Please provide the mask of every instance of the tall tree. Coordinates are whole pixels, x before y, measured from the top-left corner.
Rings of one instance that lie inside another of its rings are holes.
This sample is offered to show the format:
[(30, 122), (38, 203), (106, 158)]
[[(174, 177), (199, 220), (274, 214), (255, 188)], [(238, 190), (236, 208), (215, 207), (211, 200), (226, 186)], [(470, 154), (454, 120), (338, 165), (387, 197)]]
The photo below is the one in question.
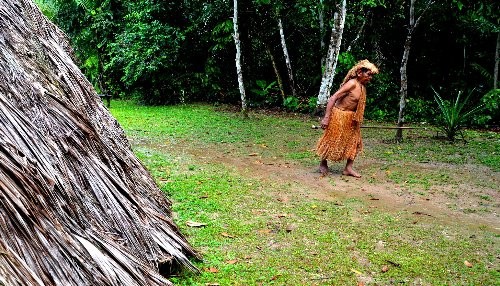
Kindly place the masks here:
[(495, 52), (495, 54), (494, 71), (493, 76), (494, 76), (493, 83), (493, 88), (496, 89), (498, 88), (498, 80), (499, 72), (500, 54), (500, 31), (499, 33), (498, 31), (497, 36)]
[(123, 17), (124, 9), (121, 1), (113, 0), (39, 0), (37, 1), (53, 2), (57, 3), (57, 8), (53, 17), (54, 22), (67, 32), (71, 37), (74, 44), (79, 48), (75, 50), (80, 61), (80, 66), (89, 79), (100, 93), (109, 93), (108, 82), (109, 74), (106, 74), (105, 65), (110, 61), (109, 56), (109, 44), (115, 41), (116, 34), (121, 31), (120, 22), (113, 21)]
[[(400, 73), (401, 80), (400, 93), (399, 109), (397, 126), (400, 127), (404, 126), (404, 113), (406, 104), (407, 96), (408, 85), (407, 74), (407, 67), (413, 34), (418, 26), (422, 17), (433, 2), (432, 0), (428, 0), (424, 7), (421, 11), (415, 20), (415, 4), (416, 0), (410, 0), (409, 13), (409, 19), (408, 32), (405, 41), (404, 46), (404, 50), (401, 62)], [(400, 142), (403, 138), (402, 128), (399, 127), (396, 132), (396, 141)]]
[(332, 28), (331, 36), (328, 50), (328, 54), (322, 79), (319, 92), (318, 94), (317, 105), (319, 107), (325, 106), (327, 101), (330, 94), (334, 76), (340, 48), (341, 44), (346, 15), (346, 0), (342, 0), (341, 4), (338, 8), (338, 12), (335, 12), (334, 17), (334, 24)]
[(290, 83), (292, 91), (292, 94), (295, 98), (297, 95), (294, 78), (293, 75), (293, 71), (291, 63), (290, 55), (289, 55), (284, 32), (281, 16), (278, 16), (278, 26), (280, 34), (280, 40), (287, 69)]
[(234, 40), (236, 48), (236, 57), (235, 59), (237, 75), (238, 83), (241, 99), (241, 110), (245, 117), (247, 116), (247, 106), (245, 90), (243, 79), (243, 76), (241, 62), (241, 46), (239, 33), (238, 28), (238, 0), (233, 0), (233, 7), (234, 5), (233, 16)]
[[(465, 27), (466, 31), (470, 31), (494, 44), (491, 45), (495, 52), (491, 54), (493, 58), (493, 67), (475, 62), (470, 63), (474, 69), (478, 70), (490, 83), (487, 84), (489, 89), (492, 85), (494, 89), (498, 88), (498, 75), (500, 51), (500, 17), (498, 17), (498, 12), (500, 8), (500, 4), (496, 1), (487, 0), (479, 1), (455, 0), (454, 3), (458, 9), (459, 19), (461, 25)], [(464, 39), (464, 46), (469, 43)], [(464, 49), (464, 63), (465, 61), (465, 51)]]

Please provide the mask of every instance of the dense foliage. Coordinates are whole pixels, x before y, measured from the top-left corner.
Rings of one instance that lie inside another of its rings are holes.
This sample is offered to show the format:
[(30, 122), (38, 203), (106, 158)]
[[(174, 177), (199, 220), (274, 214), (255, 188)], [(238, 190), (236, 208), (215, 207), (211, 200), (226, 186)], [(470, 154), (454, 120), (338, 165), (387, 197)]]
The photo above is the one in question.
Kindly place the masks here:
[[(109, 93), (116, 97), (133, 97), (147, 104), (158, 104), (196, 101), (238, 103), (240, 99), (236, 74), (232, 19), (232, 0), (198, 1), (120, 0), (37, 0), (38, 4), (51, 19), (67, 33), (73, 42), (82, 69), (100, 92)], [(319, 90), (322, 72), (322, 61), (325, 57), (337, 2), (333, 0), (309, 0), (287, 1), (254, 0), (239, 2), (239, 29), (242, 46), (244, 82), (250, 107), (284, 107), (296, 111), (310, 111)], [(448, 100), (458, 93), (475, 88), (478, 97), (470, 99), (470, 104), (477, 105), (484, 94), (484, 106), (491, 106), (500, 100), (500, 91), (494, 89), (494, 67), (499, 64), (494, 52), (499, 49), (497, 38), (500, 32), (499, 2), (494, 0), (443, 0), (432, 2), (414, 33), (408, 65), (408, 97), (406, 121), (429, 121), (439, 113), (431, 86), (438, 88), (444, 100)], [(370, 85), (367, 118), (381, 120), (395, 120), (398, 112), (401, 61), (408, 24), (409, 1), (361, 0), (348, 2), (346, 20), (334, 84), (338, 86), (346, 72), (355, 61), (367, 58), (379, 65), (381, 72)], [(297, 95), (292, 97), (278, 26), (278, 19), (282, 19), (287, 47), (291, 60)], [(498, 109), (486, 108), (479, 114), (474, 122), (481, 125), (499, 123)], [(427, 0), (416, 0), (415, 15), (420, 15)], [(281, 91), (274, 65), (283, 83)], [(325, 25), (320, 25), (322, 17)]]

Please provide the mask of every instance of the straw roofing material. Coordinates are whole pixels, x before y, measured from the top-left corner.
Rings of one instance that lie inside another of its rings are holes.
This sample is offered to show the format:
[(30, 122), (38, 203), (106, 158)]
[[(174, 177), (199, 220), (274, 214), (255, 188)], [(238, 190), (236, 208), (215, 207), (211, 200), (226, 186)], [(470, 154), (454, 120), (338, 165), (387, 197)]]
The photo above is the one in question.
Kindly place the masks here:
[(193, 271), (198, 271), (187, 259), (199, 256), (187, 242), (171, 219), (170, 202), (160, 191), (149, 174), (132, 152), (123, 131), (101, 102), (96, 93), (72, 60), (72, 51), (64, 34), (45, 18), (31, 0), (0, 0), (0, 285), (172, 285), (169, 281), (159, 274), (159, 268), (180, 266)]

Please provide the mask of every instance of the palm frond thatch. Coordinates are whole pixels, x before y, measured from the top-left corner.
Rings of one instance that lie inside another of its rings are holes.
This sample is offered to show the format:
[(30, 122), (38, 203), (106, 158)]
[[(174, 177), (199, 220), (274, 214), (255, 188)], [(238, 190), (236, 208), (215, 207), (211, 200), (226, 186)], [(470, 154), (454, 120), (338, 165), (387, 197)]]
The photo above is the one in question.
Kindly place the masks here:
[(197, 271), (188, 259), (197, 255), (171, 219), (170, 202), (160, 191), (147, 171), (132, 152), (123, 131), (101, 102), (96, 93), (72, 60), (72, 51), (64, 34), (44, 17), (31, 0), (0, 0), (0, 285), (172, 285), (158, 271), (160, 263)]

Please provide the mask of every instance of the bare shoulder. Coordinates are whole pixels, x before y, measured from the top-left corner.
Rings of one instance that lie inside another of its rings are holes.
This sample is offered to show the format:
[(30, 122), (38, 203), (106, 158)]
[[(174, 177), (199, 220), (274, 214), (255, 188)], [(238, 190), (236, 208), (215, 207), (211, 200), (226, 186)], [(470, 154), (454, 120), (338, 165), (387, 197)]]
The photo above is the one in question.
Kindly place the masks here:
[(346, 88), (351, 89), (357, 86), (358, 82), (356, 78), (353, 78), (351, 79), (344, 84), (345, 87), (346, 85)]
[(355, 88), (357, 84), (355, 79), (352, 79), (343, 84), (339, 90), (339, 91), (343, 93), (345, 92), (349, 92)]

